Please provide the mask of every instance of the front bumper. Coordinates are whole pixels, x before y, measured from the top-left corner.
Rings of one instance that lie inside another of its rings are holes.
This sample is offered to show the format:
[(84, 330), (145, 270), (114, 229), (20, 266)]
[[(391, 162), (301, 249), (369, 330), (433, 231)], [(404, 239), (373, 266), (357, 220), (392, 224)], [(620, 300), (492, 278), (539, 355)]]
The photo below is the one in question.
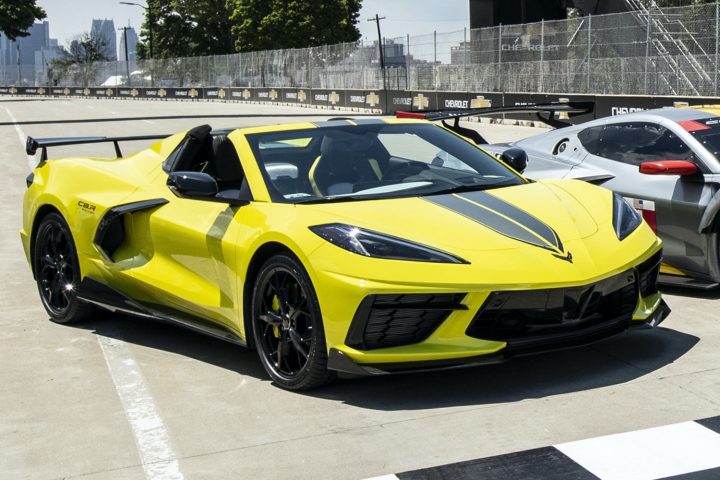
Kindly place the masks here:
[(335, 371), (352, 375), (365, 376), (384, 375), (394, 373), (412, 373), (461, 368), (501, 363), (515, 357), (544, 353), (556, 350), (585, 346), (611, 337), (629, 329), (651, 329), (657, 326), (670, 314), (671, 310), (664, 300), (660, 300), (658, 306), (648, 318), (642, 321), (635, 321), (620, 327), (591, 329), (583, 330), (581, 334), (568, 334), (543, 347), (529, 350), (521, 350), (506, 348), (498, 352), (455, 359), (448, 359), (404, 362), (358, 363), (341, 350), (331, 347), (328, 358), (328, 368)]
[[(449, 283), (432, 286), (402, 282), (393, 284), (334, 275), (330, 279), (321, 277), (317, 290), (323, 312), (330, 369), (354, 374), (375, 374), (398, 371), (411, 371), (500, 362), (515, 356), (583, 345), (604, 339), (635, 326), (655, 326), (670, 313), (659, 293), (655, 282), (661, 255), (659, 245), (624, 267), (586, 282), (500, 285)], [(527, 324), (525, 330), (508, 332), (506, 321), (514, 322), (517, 317)], [(501, 326), (498, 330), (471, 328), (480, 321)], [(488, 319), (486, 314), (499, 298), (505, 302)], [(623, 307), (614, 309), (615, 303)]]

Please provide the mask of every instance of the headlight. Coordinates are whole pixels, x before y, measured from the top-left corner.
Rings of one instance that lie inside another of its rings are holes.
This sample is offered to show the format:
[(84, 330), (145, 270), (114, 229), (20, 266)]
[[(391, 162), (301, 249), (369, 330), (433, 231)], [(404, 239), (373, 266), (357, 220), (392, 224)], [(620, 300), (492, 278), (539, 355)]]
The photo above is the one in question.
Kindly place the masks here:
[(614, 192), (613, 197), (613, 223), (618, 239), (622, 240), (634, 231), (642, 222), (642, 216), (620, 195)]
[(333, 244), (357, 254), (375, 258), (429, 262), (444, 263), (467, 264), (469, 262), (448, 253), (426, 246), (389, 235), (344, 224), (335, 223), (310, 227), (311, 231)]

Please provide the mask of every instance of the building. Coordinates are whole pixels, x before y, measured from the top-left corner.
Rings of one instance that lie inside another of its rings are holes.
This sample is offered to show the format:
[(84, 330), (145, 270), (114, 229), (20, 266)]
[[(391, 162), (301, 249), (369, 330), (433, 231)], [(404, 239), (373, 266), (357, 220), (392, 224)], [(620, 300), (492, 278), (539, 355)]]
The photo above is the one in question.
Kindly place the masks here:
[(48, 47), (44, 47), (34, 52), (34, 61), (35, 85), (46, 85), (51, 83), (49, 74), (53, 60), (63, 59), (63, 52), (59, 47), (56, 39), (51, 39), (50, 46)]
[(115, 61), (118, 59), (117, 54), (117, 40), (114, 22), (112, 19), (93, 19), (90, 34), (91, 37), (97, 41), (101, 41), (103, 45), (103, 52), (108, 61)]
[(15, 41), (11, 41), (0, 33), (0, 65), (14, 65), (18, 64), (25, 65), (33, 65), (35, 62), (35, 52), (43, 48), (49, 48), (51, 44), (51, 40), (49, 37), (49, 22), (34, 23), (28, 30), (29, 35), (24, 37), (18, 37)]
[[(129, 26), (121, 28), (122, 32), (120, 38), (118, 51), (119, 49), (118, 60), (123, 62), (127, 59), (131, 62), (135, 62), (137, 55), (136, 50), (136, 46), (138, 42), (138, 36), (134, 28)], [(127, 46), (127, 56), (126, 55), (126, 44)]]
[(537, 22), (544, 20), (555, 20), (567, 18), (567, 8), (577, 8), (581, 15), (591, 15), (623, 12), (632, 9), (633, 2), (626, 0), (494, 0), (470, 0), (469, 6), (470, 12), (470, 29), (496, 26), (501, 24), (506, 25)]
[[(58, 55), (57, 40), (49, 38), (49, 22), (34, 23), (28, 30), (28, 35), (24, 37), (19, 37), (14, 41), (9, 40), (6, 36), (0, 34), (0, 84), (38, 84), (36, 69)], [(44, 83), (42, 77), (39, 82)], [(41, 71), (46, 70), (41, 67)]]

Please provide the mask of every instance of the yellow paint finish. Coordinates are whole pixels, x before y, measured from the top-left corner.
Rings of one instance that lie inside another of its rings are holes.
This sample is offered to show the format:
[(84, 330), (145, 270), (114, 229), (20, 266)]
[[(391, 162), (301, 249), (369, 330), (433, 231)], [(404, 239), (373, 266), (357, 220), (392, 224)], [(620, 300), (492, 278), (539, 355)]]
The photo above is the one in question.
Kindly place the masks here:
[(661, 262), (660, 272), (664, 274), (674, 275), (679, 276), (686, 276), (685, 272), (673, 266), (663, 262), (662, 264)]
[[(24, 248), (29, 253), (30, 235), (37, 210), (49, 204), (67, 218), (81, 257), (81, 271), (136, 299), (177, 309), (219, 323), (246, 339), (243, 311), (248, 268), (258, 250), (271, 243), (282, 245), (305, 266), (320, 303), (328, 348), (337, 348), (361, 363), (400, 362), (458, 358), (494, 353), (504, 348), (504, 343), (470, 338), (463, 333), (491, 291), (537, 289), (586, 285), (623, 272), (645, 261), (661, 248), (661, 243), (645, 223), (621, 242), (617, 238), (612, 225), (612, 196), (610, 191), (577, 181), (545, 181), (492, 190), (488, 192), (542, 220), (556, 231), (566, 250), (572, 253), (573, 264), (553, 257), (552, 252), (504, 236), (467, 217), (418, 197), (306, 205), (273, 203), (245, 135), (260, 132), (315, 128), (311, 123), (258, 127), (234, 131), (229, 136), (237, 149), (255, 201), (243, 206), (176, 198), (167, 187), (161, 163), (183, 137), (180, 133), (130, 157), (115, 160), (70, 158), (49, 161), (35, 171), (35, 180), (25, 195), (22, 237)], [(463, 301), (469, 310), (455, 312), (425, 341), (414, 345), (361, 352), (344, 345), (350, 323), (360, 302), (369, 294), (392, 293), (460, 293), (467, 293)], [(339, 222), (367, 228), (437, 248), (467, 260), (470, 264), (441, 264), (368, 258), (332, 245), (309, 230), (311, 226)], [(108, 209), (121, 204), (159, 198), (167, 199), (169, 204), (128, 215), (125, 220), (126, 241), (110, 259), (104, 258), (92, 242), (99, 222)], [(659, 305), (660, 295), (638, 300), (634, 320), (646, 319)], [(92, 215), (77, 205), (80, 200), (96, 207)], [(412, 120), (387, 119), (388, 123), (419, 123)]]

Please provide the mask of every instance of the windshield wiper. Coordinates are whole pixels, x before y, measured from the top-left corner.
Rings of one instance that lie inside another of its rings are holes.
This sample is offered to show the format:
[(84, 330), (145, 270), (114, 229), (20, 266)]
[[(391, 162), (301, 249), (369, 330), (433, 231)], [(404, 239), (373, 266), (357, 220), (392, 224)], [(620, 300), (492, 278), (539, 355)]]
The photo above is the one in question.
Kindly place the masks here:
[(352, 201), (363, 200), (369, 200), (383, 198), (387, 197), (372, 196), (366, 195), (344, 195), (346, 196), (315, 197), (293, 201), (292, 203), (297, 204), (308, 204), (331, 203), (335, 203)]
[(510, 185), (504, 182), (493, 184), (481, 184), (463, 185), (459, 185), (447, 188), (424, 193), (423, 196), (427, 196), (443, 194), (460, 193), (464, 192), (479, 191)]

